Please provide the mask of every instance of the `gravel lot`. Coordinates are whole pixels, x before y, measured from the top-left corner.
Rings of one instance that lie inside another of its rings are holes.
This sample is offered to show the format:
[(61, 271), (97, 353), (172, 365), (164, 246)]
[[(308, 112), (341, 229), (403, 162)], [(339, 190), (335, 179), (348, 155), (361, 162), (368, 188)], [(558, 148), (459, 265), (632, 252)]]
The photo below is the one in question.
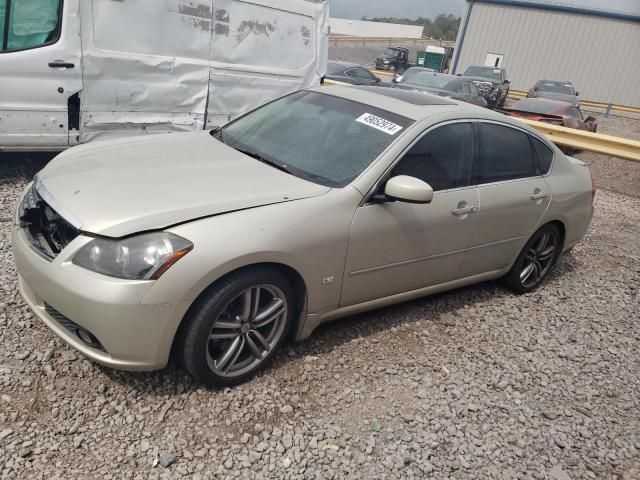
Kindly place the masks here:
[[(194, 384), (184, 372), (173, 366), (153, 374), (129, 374), (104, 369), (78, 357), (33, 316), (18, 295), (10, 242), (11, 221), (17, 196), (35, 172), (46, 163), (47, 154), (30, 160), (5, 154), (0, 163), (0, 470), (2, 479), (264, 478), (318, 479), (527, 478), (564, 480), (585, 478), (627, 480), (640, 478), (640, 298), (640, 165), (581, 152), (578, 156), (591, 164), (599, 189), (595, 217), (587, 238), (561, 260), (549, 281), (533, 294), (517, 297), (492, 282), (353, 317), (323, 326), (307, 342), (289, 345), (262, 376), (233, 390), (208, 390)], [(622, 124), (610, 118), (604, 127), (637, 136), (640, 123)]]

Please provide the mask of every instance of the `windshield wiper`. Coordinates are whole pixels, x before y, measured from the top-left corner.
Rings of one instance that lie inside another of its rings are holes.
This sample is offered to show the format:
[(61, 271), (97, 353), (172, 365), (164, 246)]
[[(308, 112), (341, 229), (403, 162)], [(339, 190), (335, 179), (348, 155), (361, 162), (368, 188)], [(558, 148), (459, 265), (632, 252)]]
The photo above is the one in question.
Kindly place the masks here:
[(236, 148), (236, 150), (255, 159), (259, 160), (259, 161), (291, 175), (295, 175), (287, 166), (265, 158), (261, 155), (259, 153), (243, 149)]

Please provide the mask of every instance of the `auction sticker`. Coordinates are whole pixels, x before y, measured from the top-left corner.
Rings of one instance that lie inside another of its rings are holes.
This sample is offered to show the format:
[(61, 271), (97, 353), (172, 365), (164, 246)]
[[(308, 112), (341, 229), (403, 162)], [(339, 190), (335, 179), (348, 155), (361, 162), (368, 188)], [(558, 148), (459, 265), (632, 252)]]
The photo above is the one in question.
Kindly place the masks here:
[(358, 122), (364, 124), (384, 132), (390, 135), (394, 135), (401, 130), (403, 127), (378, 116), (369, 113), (365, 113), (355, 120)]

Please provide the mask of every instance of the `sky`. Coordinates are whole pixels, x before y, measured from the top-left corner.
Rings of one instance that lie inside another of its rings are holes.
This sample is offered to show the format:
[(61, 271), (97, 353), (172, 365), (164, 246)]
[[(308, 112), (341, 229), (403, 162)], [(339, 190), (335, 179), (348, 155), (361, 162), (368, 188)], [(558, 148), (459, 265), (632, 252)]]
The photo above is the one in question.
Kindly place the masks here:
[[(420, 16), (432, 18), (442, 13), (452, 13), (460, 17), (464, 11), (466, 0), (330, 0), (331, 17), (342, 18), (359, 19), (364, 16), (373, 17), (392, 16), (397, 17), (416, 18)], [(557, 3), (565, 5), (574, 5), (586, 8), (604, 9), (640, 15), (640, 0), (555, 0), (549, 3)]]

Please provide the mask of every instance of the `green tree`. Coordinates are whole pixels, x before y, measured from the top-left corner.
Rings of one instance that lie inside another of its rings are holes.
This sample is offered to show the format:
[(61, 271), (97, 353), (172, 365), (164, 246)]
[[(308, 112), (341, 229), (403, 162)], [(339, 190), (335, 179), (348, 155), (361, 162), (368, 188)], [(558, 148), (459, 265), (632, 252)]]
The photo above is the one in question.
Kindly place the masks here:
[(462, 18), (449, 14), (440, 14), (434, 19), (423, 17), (419, 17), (415, 19), (391, 17), (377, 17), (369, 19), (365, 16), (361, 19), (370, 21), (388, 23), (411, 25), (419, 25), (424, 27), (424, 36), (443, 40), (452, 41), (456, 39)]

